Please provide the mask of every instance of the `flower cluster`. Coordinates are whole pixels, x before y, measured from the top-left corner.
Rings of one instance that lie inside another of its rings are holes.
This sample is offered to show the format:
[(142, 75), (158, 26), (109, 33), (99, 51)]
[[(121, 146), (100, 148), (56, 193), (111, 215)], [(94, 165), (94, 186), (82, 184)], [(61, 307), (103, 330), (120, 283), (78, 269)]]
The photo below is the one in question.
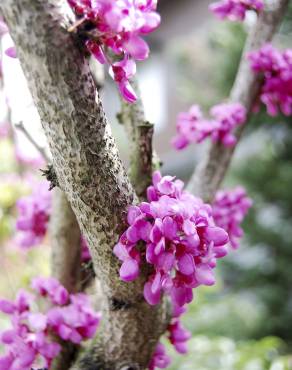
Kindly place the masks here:
[[(90, 35), (86, 42), (86, 46), (90, 53), (102, 64), (107, 63), (110, 65), (110, 73), (112, 77), (117, 84), (122, 95), (130, 104), (136, 100), (136, 96), (128, 80), (135, 74), (136, 67), (135, 61), (141, 61), (146, 59), (149, 54), (149, 48), (147, 43), (140, 37), (155, 30), (160, 25), (160, 17), (156, 11), (157, 4), (157, 0), (94, 0), (67, 0), (74, 11), (76, 15), (87, 21), (91, 26)], [(110, 55), (109, 51), (118, 57), (119, 61), (115, 61)]]
[[(127, 219), (129, 226), (127, 230), (122, 234), (118, 243), (114, 248), (115, 255), (123, 262), (120, 271), (121, 280), (128, 281), (135, 280), (139, 273), (139, 266), (142, 259), (152, 266), (154, 271), (144, 286), (144, 297), (149, 304), (154, 305), (159, 303), (162, 290), (170, 295), (173, 305), (180, 307), (192, 301), (193, 297), (192, 290), (200, 285), (211, 285), (215, 282), (213, 270), (216, 265), (216, 259), (225, 256), (227, 252), (226, 244), (228, 240), (228, 235), (222, 228), (216, 227), (213, 221), (211, 207), (189, 193), (183, 190), (183, 182), (170, 176), (162, 177), (157, 170), (153, 175), (153, 185), (148, 188), (147, 192), (148, 202), (143, 202), (138, 206), (130, 206)], [(140, 241), (146, 243), (146, 249), (144, 253), (139, 246)]]
[[(54, 334), (63, 340), (78, 344), (82, 341), (92, 337), (95, 333), (100, 320), (100, 314), (93, 311), (90, 305), (88, 298), (85, 294), (69, 294), (65, 288), (56, 280), (52, 278), (35, 278), (31, 286), (35, 290), (36, 294), (32, 294), (22, 290), (18, 293), (15, 302), (0, 298), (0, 311), (10, 316), (12, 328), (3, 332), (1, 336), (1, 341), (6, 345), (6, 354), (0, 358), (0, 368), (4, 370), (30, 370), (33, 365), (36, 366), (49, 368), (52, 361), (59, 353), (61, 349), (60, 345), (52, 339), (51, 335)], [(50, 303), (50, 308), (44, 313), (36, 309), (36, 305), (39, 301), (41, 297), (45, 297)]]
[(214, 201), (212, 205), (213, 213), (213, 217), (216, 225), (224, 229), (228, 234), (230, 243), (233, 249), (237, 249), (239, 245), (239, 239), (243, 236), (243, 231), (240, 225), (244, 219), (249, 209), (252, 205), (252, 201), (247, 195), (245, 189), (241, 187), (238, 187), (232, 190), (226, 191), (221, 190), (216, 193)]
[[(43, 181), (34, 185), (32, 192), (30, 195), (21, 198), (17, 201), (18, 217), (16, 221), (16, 228), (18, 232), (16, 239), (17, 244), (23, 248), (27, 249), (40, 244), (47, 233), (48, 225), (50, 219), (52, 198), (49, 189), (49, 185), (47, 181)], [(84, 237), (81, 236), (80, 244), (81, 246), (81, 262), (88, 262), (91, 258), (87, 243)]]
[[(151, 306), (159, 303), (162, 292), (169, 294), (173, 308), (173, 318), (168, 328), (170, 341), (179, 353), (187, 352), (186, 343), (191, 334), (182, 327), (179, 318), (185, 311), (185, 305), (193, 300), (193, 289), (201, 285), (213, 285), (215, 281), (213, 269), (216, 265), (216, 260), (226, 255), (227, 251), (228, 233), (214, 224), (211, 207), (189, 193), (183, 190), (183, 182), (170, 176), (162, 177), (158, 170), (153, 175), (153, 185), (147, 188), (147, 196), (148, 202), (143, 202), (137, 206), (131, 206), (128, 210), (127, 220), (129, 227), (121, 236), (118, 243), (114, 248), (114, 253), (122, 262), (120, 270), (120, 278), (126, 282), (134, 280), (138, 277), (141, 261), (146, 262), (152, 266), (153, 272), (144, 286), (144, 297)], [(150, 365), (150, 370), (155, 367), (165, 368), (168, 361), (163, 347), (159, 344)], [(145, 250), (141, 243), (146, 244)]]
[(51, 209), (51, 194), (48, 190), (49, 186), (47, 181), (42, 181), (33, 188), (32, 194), (21, 198), (17, 201), (18, 217), (16, 223), (16, 227), (19, 232), (17, 236), (17, 241), (20, 246), (24, 248), (28, 248), (32, 246), (37, 245), (42, 241), (46, 233)]
[(199, 143), (209, 137), (215, 142), (220, 142), (227, 147), (235, 146), (236, 138), (234, 135), (234, 129), (239, 125), (245, 123), (246, 119), (246, 109), (239, 103), (230, 103), (228, 104), (219, 104), (212, 107), (210, 111), (211, 119), (204, 118), (199, 106), (193, 105), (188, 112), (183, 112), (178, 115), (176, 128), (177, 134), (172, 140), (172, 144), (176, 150), (180, 150), (186, 147), (192, 143)]
[(264, 6), (264, 0), (222, 0), (217, 2), (210, 5), (209, 8), (219, 19), (227, 19), (231, 21), (243, 21), (245, 18), (247, 10), (253, 10), (257, 12), (261, 11)]
[(260, 50), (252, 52), (248, 56), (250, 61), (252, 70), (256, 73), (260, 73), (265, 77), (261, 88), (260, 99), (266, 106), (268, 112), (272, 117), (278, 114), (279, 108), (286, 116), (292, 115), (292, 49), (288, 49), (283, 51), (279, 51), (270, 44), (265, 44)]

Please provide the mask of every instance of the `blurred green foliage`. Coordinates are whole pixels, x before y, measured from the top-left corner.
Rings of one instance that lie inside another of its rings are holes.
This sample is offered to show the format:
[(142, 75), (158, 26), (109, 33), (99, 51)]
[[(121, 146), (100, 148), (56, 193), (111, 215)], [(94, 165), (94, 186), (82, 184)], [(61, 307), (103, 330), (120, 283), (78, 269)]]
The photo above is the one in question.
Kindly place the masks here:
[(179, 356), (172, 353), (173, 362), (169, 369), (172, 370), (249, 370), (292, 370), (292, 364), (291, 359), (284, 359), (280, 358), (281, 350), (284, 344), (280, 339), (273, 337), (268, 337), (258, 341), (254, 341), (236, 342), (230, 338), (223, 337), (211, 338), (204, 336), (196, 336), (190, 340), (189, 345), (190, 350), (188, 355), (184, 356)]

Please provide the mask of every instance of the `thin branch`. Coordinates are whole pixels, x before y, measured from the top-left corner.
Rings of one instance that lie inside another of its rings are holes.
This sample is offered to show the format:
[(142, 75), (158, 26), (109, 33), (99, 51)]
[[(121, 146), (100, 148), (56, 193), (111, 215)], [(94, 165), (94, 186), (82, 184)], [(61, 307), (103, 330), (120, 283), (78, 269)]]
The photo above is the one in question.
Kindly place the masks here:
[(152, 174), (154, 165), (153, 160), (153, 151), (152, 144), (154, 128), (152, 124), (146, 120), (142, 101), (137, 80), (133, 79), (131, 82), (138, 96), (137, 101), (133, 104), (128, 104), (121, 98), (121, 111), (117, 116), (120, 123), (124, 125), (130, 144), (130, 163), (129, 174), (131, 182), (136, 192), (139, 197), (145, 197), (146, 189), (151, 183)]
[[(53, 189), (53, 204), (50, 225), (50, 240), (52, 252), (51, 253), (51, 266), (52, 276), (59, 280), (62, 285), (71, 293), (75, 293), (80, 291), (81, 263), (81, 246), (80, 248), (81, 238), (80, 229), (73, 211), (64, 192), (58, 188)], [(61, 352), (54, 361), (52, 365), (52, 370), (64, 370), (69, 368), (78, 350), (77, 346), (73, 345), (69, 342), (60, 342), (62, 348)]]
[[(74, 34), (70, 34), (60, 26), (60, 14), (53, 1), (33, 0), (7, 0), (0, 4), (13, 39), (36, 106), (39, 112), (52, 155), (54, 168), (58, 178), (59, 184), (64, 191), (77, 218), (83, 234), (88, 242), (95, 271), (100, 280), (103, 293), (103, 327), (99, 330), (100, 350), (104, 369), (136, 368), (141, 369), (146, 368), (162, 330), (163, 310), (161, 304), (154, 308), (148, 305), (143, 298), (143, 287), (149, 272), (143, 265), (139, 279), (131, 283), (123, 283), (119, 277), (120, 261), (111, 253), (120, 235), (125, 229), (125, 219), (127, 207), (137, 199), (123, 166), (100, 100), (97, 95), (91, 73)], [(121, 302), (114, 310), (112, 302)], [(96, 356), (90, 368), (95, 368)]]
[(15, 124), (15, 128), (22, 132), (29, 141), (35, 148), (40, 154), (47, 163), (51, 162), (50, 161), (50, 159), (46, 152), (46, 150), (38, 144), (32, 136), (27, 130), (23, 124), (23, 122), (18, 122), (20, 123)]
[[(233, 87), (231, 91), (229, 100), (232, 102), (240, 102), (246, 109), (248, 118), (250, 116), (254, 102), (259, 93), (261, 78), (258, 74), (254, 74), (251, 70), (247, 58), (247, 53), (258, 49), (264, 44), (272, 39), (283, 17), (288, 6), (289, 0), (280, 0), (276, 3), (270, 4), (266, 3), (265, 9), (259, 16), (255, 26), (249, 35), (244, 50), (237, 75)], [(196, 168), (187, 188), (196, 195), (201, 197), (206, 201), (211, 202), (225, 175), (231, 161), (235, 147), (231, 148), (227, 148), (219, 143), (211, 145), (206, 157)], [(245, 126), (240, 126), (236, 132), (237, 142), (238, 143)]]

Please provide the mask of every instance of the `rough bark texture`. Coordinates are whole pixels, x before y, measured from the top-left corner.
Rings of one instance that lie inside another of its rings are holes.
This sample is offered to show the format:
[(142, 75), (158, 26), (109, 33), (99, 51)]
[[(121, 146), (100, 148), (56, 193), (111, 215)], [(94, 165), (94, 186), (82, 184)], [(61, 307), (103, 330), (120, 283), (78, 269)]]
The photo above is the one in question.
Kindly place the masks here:
[[(251, 113), (252, 107), (259, 92), (261, 77), (257, 74), (252, 73), (249, 63), (246, 57), (249, 52), (259, 49), (265, 43), (271, 41), (279, 25), (288, 6), (289, 0), (279, 0), (269, 5), (266, 2), (265, 10), (260, 14), (255, 26), (251, 32), (247, 40), (237, 75), (233, 87), (231, 91), (229, 100), (232, 102), (240, 102), (246, 108), (248, 117)], [(206, 156), (196, 169), (187, 188), (196, 195), (203, 198), (206, 202), (211, 202), (224, 177), (230, 163), (235, 147), (231, 148), (227, 148), (219, 143), (211, 145), (209, 150)], [(241, 125), (236, 132), (237, 142), (238, 142), (245, 127)]]
[[(99, 339), (99, 349), (95, 357), (96, 362), (75, 368), (82, 370), (91, 369), (144, 369), (147, 365), (156, 343), (164, 328), (162, 322), (163, 310), (162, 306), (152, 307), (145, 303), (141, 292), (148, 271), (144, 271), (139, 279), (132, 283), (124, 283), (120, 281), (118, 272), (120, 264), (111, 251), (125, 227), (124, 223), (127, 206), (135, 201), (135, 196), (118, 154), (117, 148), (94, 85), (88, 64), (78, 46), (78, 41), (60, 26), (59, 11), (53, 3), (47, 0), (6, 0), (0, 3), (0, 8), (8, 25), (13, 39), (36, 106), (39, 112), (44, 130), (48, 140), (59, 185), (65, 193), (78, 220), (80, 226), (89, 243), (95, 271), (101, 283), (104, 295), (103, 310), (104, 317)], [(103, 367), (98, 367), (96, 363), (101, 363)]]

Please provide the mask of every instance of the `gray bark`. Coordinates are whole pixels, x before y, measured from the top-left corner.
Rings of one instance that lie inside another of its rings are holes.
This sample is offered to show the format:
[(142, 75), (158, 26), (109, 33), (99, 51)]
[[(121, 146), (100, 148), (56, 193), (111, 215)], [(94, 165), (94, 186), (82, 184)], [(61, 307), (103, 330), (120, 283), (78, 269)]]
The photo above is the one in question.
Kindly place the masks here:
[[(264, 11), (259, 16), (255, 26), (251, 32), (247, 40), (239, 68), (229, 99), (232, 102), (240, 102), (246, 109), (248, 118), (250, 116), (252, 108), (259, 91), (261, 80), (260, 75), (252, 73), (247, 57), (247, 53), (258, 49), (264, 44), (272, 39), (283, 17), (288, 6), (289, 0), (280, 0), (269, 6), (266, 2)], [(212, 202), (214, 195), (221, 184), (231, 161), (233, 153), (236, 147), (226, 148), (222, 143), (216, 143), (211, 145), (206, 156), (200, 164), (196, 168), (188, 186), (188, 190), (208, 202)], [(238, 128), (235, 134), (238, 143), (245, 126), (243, 125)]]
[(120, 369), (125, 368), (144, 369), (147, 365), (156, 343), (164, 328), (163, 320), (164, 312), (162, 305), (153, 308), (145, 302), (142, 295), (142, 288), (148, 273), (145, 269), (138, 280), (128, 284), (120, 281), (118, 272), (120, 264), (112, 252), (113, 247), (124, 230), (127, 206), (135, 201), (136, 197), (122, 164), (98, 95), (88, 65), (76, 36), (69, 34), (60, 24), (59, 10), (53, 3), (46, 0), (6, 0), (0, 4), (0, 8), (9, 27), (11, 35), (17, 47), (17, 52), (42, 123), (50, 148), (59, 185), (65, 193), (77, 218), (82, 231), (88, 241), (95, 271), (101, 283), (104, 297), (103, 308), (103, 326), (99, 332), (99, 346), (89, 362), (83, 362), (82, 367), (76, 365), (75, 369)]

